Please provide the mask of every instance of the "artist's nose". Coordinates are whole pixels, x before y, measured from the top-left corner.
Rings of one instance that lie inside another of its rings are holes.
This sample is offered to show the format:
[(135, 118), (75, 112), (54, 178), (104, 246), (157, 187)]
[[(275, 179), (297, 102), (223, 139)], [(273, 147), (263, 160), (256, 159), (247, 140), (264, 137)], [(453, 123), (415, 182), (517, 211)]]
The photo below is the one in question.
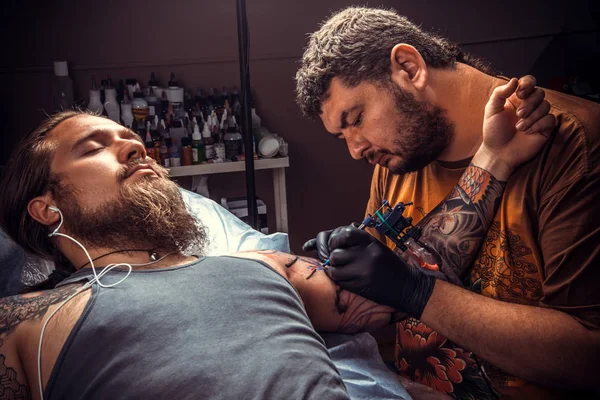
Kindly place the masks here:
[(346, 142), (351, 156), (356, 160), (360, 160), (360, 159), (364, 158), (366, 150), (369, 148), (370, 144), (365, 138), (358, 134), (345, 134), (346, 138)]

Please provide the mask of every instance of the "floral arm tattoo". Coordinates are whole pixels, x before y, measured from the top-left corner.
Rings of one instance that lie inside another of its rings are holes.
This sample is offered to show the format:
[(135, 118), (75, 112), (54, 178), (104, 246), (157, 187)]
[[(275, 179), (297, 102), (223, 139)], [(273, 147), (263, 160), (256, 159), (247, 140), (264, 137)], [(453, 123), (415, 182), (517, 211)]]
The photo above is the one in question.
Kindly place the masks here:
[(485, 170), (471, 164), (465, 171), (457, 184), (446, 198), (417, 224), (421, 231), (421, 236), (417, 242), (411, 239), (407, 244), (408, 250), (404, 252), (396, 248), (397, 254), (411, 265), (419, 267), (440, 278), (459, 285), (466, 279), (486, 233), (500, 204), (506, 183), (499, 181)]

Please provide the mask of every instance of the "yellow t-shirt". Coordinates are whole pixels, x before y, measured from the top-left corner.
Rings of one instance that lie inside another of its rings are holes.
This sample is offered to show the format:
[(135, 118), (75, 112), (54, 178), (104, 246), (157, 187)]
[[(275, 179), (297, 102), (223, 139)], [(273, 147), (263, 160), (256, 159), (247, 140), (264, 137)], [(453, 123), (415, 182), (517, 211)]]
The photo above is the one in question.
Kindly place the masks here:
[[(600, 171), (600, 105), (546, 89), (546, 96), (559, 123), (553, 138), (537, 156), (516, 170), (508, 181), (500, 207), (486, 236), (471, 272), (471, 290), (486, 296), (504, 301), (553, 308), (569, 314), (589, 329), (600, 329)], [(550, 398), (547, 389), (513, 377), (473, 356), (467, 346), (459, 347), (416, 319), (408, 319), (396, 324), (395, 366), (405, 377), (461, 398), (494, 398), (480, 371), (479, 362), (497, 391), (513, 386), (528, 398)], [(373, 213), (385, 198), (393, 206), (399, 202), (413, 202), (404, 215), (412, 217), (414, 225), (440, 203), (458, 181), (470, 160), (455, 163), (434, 162), (420, 171), (398, 176), (379, 166), (375, 167), (367, 213)], [(393, 242), (370, 229), (370, 233), (393, 249)], [(552, 388), (549, 393), (560, 394)]]

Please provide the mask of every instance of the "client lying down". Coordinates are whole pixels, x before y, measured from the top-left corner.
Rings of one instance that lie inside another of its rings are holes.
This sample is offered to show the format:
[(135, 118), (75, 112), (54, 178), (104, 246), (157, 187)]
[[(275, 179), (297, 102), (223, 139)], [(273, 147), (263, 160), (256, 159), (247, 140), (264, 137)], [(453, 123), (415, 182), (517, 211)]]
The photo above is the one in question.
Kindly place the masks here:
[[(188, 248), (203, 248), (206, 234), (201, 220), (189, 215), (177, 186), (167, 178), (166, 171), (146, 157), (143, 142), (131, 131), (105, 118), (68, 110), (50, 118), (28, 136), (16, 150), (4, 175), (4, 190), (0, 203), (2, 229), (27, 251), (56, 260), (61, 269), (73, 274), (59, 282), (46, 281), (33, 292), (0, 300), (0, 389), (16, 398), (89, 398), (312, 398), (325, 399), (349, 398), (344, 385), (317, 331), (354, 333), (382, 327), (418, 308), (419, 292), (398, 309), (382, 306), (337, 286), (317, 260), (271, 251), (256, 251), (218, 257), (185, 254)], [(502, 188), (492, 177), (479, 183), (462, 180), (443, 203), (466, 191), (464, 185), (478, 185), (479, 192), (493, 194), (478, 199), (482, 208), (492, 207)], [(441, 206), (423, 220), (424, 244), (435, 233), (436, 215), (445, 213), (446, 207)], [(373, 239), (365, 243), (364, 236), (360, 245), (392, 253)], [(344, 242), (345, 230), (332, 234), (331, 241)], [(452, 265), (442, 252), (437, 255), (441, 264)], [(338, 267), (343, 260), (343, 249), (338, 249)]]

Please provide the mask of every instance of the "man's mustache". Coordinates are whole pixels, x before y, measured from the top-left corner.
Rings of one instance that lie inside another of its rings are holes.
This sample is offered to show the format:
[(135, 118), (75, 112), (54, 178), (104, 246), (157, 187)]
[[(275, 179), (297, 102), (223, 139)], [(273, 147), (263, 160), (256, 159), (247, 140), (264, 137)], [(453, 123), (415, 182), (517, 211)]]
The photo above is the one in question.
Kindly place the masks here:
[(117, 180), (119, 183), (123, 181), (130, 175), (130, 171), (138, 165), (142, 164), (146, 164), (158, 175), (163, 178), (166, 178), (168, 175), (166, 169), (165, 169), (157, 164), (156, 161), (149, 157), (144, 158), (146, 159), (134, 159), (130, 161), (125, 165), (121, 168), (117, 174)]

